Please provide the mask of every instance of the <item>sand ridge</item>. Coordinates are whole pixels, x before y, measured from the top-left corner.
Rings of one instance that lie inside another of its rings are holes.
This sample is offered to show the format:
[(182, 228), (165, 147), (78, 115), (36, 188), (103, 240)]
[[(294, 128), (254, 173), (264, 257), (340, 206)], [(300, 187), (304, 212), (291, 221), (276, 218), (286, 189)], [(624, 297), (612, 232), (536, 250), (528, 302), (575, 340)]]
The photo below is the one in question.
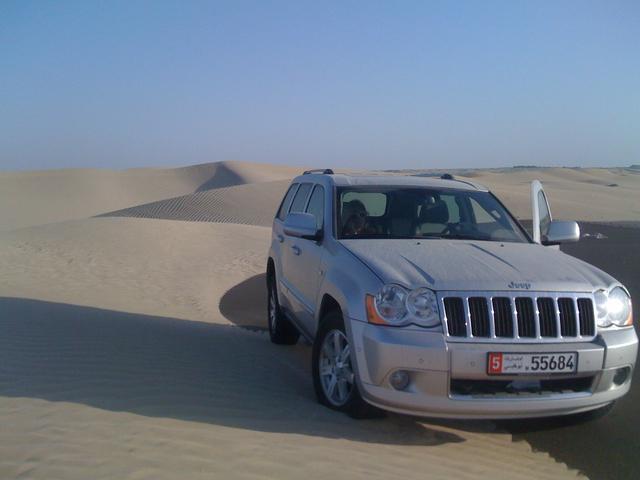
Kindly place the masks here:
[(268, 226), (272, 224), (275, 213), (291, 180), (281, 180), (260, 183), (219, 188), (136, 206), (99, 215), (105, 217), (128, 217), (228, 223)]

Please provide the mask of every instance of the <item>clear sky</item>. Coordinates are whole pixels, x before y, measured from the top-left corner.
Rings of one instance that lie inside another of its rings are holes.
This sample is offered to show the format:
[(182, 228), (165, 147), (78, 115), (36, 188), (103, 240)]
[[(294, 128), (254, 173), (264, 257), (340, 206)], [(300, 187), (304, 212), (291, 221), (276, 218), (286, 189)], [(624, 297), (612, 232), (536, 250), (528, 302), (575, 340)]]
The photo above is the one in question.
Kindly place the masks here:
[(32, 169), (66, 167), (120, 168), (150, 165), (179, 165), (232, 159), (300, 165), (376, 168), (485, 167), (529, 164), (583, 166), (640, 164), (640, 1), (395, 1), (280, 2), (264, 1), (44, 1), (0, 1), (0, 169)]

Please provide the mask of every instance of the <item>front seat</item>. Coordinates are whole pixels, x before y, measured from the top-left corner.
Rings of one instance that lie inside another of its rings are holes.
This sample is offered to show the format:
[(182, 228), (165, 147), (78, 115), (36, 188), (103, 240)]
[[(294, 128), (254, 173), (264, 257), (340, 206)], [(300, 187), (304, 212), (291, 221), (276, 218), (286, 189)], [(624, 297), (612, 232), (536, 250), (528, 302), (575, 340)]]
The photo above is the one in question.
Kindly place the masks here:
[(417, 223), (417, 202), (412, 198), (407, 195), (398, 195), (393, 198), (389, 208), (389, 218), (390, 216), (389, 231), (389, 235), (404, 237), (409, 236), (413, 236)]
[(441, 234), (446, 229), (449, 218), (449, 213), (447, 204), (442, 199), (432, 200), (426, 202), (421, 206), (418, 223), (416, 230), (416, 235), (434, 235)]

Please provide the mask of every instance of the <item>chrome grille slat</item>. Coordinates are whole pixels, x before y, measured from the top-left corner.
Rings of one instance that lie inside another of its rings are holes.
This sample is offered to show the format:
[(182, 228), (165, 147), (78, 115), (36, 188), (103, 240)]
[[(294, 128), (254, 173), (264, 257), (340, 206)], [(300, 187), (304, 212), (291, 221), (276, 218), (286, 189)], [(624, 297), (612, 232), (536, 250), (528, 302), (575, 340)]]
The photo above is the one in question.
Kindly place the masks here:
[(573, 314), (576, 320), (576, 335), (581, 335), (582, 333), (580, 329), (580, 311), (578, 308), (578, 302), (573, 302)]
[(554, 313), (556, 334), (558, 336), (564, 337), (563, 336), (560, 320), (560, 313), (559, 309), (560, 307), (560, 298), (554, 298), (556, 299), (551, 299), (552, 301), (552, 305)]
[(470, 317), (470, 313), (468, 301), (468, 297), (464, 297), (463, 300), (464, 318), (465, 322), (466, 334), (467, 337), (473, 337), (472, 330), (471, 332)]
[(494, 338), (496, 337), (495, 328), (495, 314), (494, 299), (490, 297), (488, 305), (489, 317), (489, 334), (490, 338)]
[(519, 335), (518, 322), (517, 313), (517, 309), (514, 297), (509, 297), (510, 298), (511, 312), (511, 317), (512, 321), (511, 323), (512, 333), (513, 331), (512, 336), (518, 337)]
[(540, 325), (540, 314), (536, 299), (536, 297), (534, 297), (530, 299), (533, 310), (534, 316), (534, 331), (535, 335), (534, 336), (539, 339), (542, 338), (541, 330)]
[(449, 291), (438, 293), (438, 298), (442, 313), (447, 338), (455, 342), (514, 343), (551, 343), (589, 341), (596, 336), (595, 317), (592, 293), (516, 292), (463, 292)]

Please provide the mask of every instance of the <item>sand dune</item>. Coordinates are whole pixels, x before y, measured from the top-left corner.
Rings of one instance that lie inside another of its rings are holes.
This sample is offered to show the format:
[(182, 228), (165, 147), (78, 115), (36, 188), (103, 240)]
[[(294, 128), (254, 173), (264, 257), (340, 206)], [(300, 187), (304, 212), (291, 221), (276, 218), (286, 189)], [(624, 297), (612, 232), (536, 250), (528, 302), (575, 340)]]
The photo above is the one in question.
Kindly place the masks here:
[(20, 172), (0, 172), (0, 231), (35, 225), (88, 217), (136, 205), (210, 189), (263, 181), (271, 181), (290, 178), (300, 172), (300, 168), (242, 162), (219, 162), (180, 168), (147, 168), (118, 171), (78, 169)]
[(264, 329), (264, 290), (260, 289), (270, 229), (254, 226), (128, 218), (93, 218), (0, 233), (0, 424), (0, 478), (214, 478), (325, 478), (336, 473), (348, 478), (452, 478), (575, 478), (576, 472), (496, 429), (494, 423), (431, 423), (395, 414), (384, 420), (358, 422), (319, 406), (312, 396), (308, 346), (280, 347), (270, 343)]
[(270, 226), (276, 211), (291, 180), (282, 180), (214, 189), (203, 192), (172, 198), (106, 213), (100, 216), (149, 218), (179, 220), (234, 223), (264, 226)]
[[(272, 217), (290, 178), (301, 169), (231, 162), (172, 169), (137, 169), (120, 172), (76, 170), (0, 174), (0, 248), (0, 425), (0, 478), (287, 478), (340, 476), (358, 478), (575, 478), (578, 473), (497, 428), (493, 422), (430, 422), (391, 414), (386, 420), (357, 422), (319, 406), (312, 396), (308, 346), (280, 347), (271, 344), (266, 336), (264, 270)], [(546, 185), (556, 218), (640, 220), (640, 175), (629, 170), (517, 169), (461, 172), (491, 187), (521, 218), (530, 218), (528, 181), (540, 177)]]

